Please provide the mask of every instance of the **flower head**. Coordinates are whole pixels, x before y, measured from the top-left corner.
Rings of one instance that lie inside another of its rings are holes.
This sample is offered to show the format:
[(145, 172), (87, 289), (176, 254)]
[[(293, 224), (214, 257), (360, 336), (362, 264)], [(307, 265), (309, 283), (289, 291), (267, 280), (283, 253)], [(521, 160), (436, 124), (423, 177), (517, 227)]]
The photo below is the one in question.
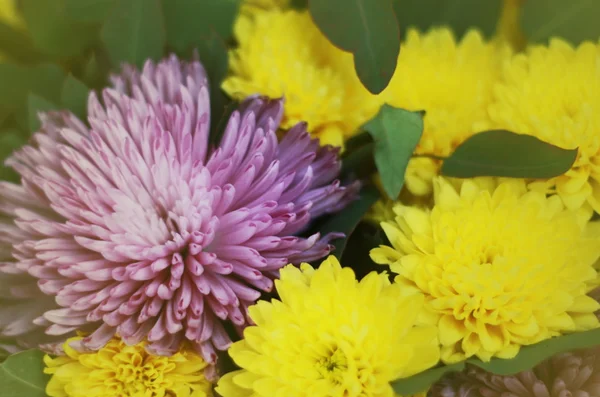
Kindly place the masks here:
[(328, 257), (317, 270), (303, 263), (299, 269), (290, 265), (281, 270), (281, 279), (275, 282), (281, 300), (261, 301), (249, 309), (256, 326), (245, 328), (244, 339), (230, 346), (229, 354), (242, 369), (225, 375), (219, 382), (216, 390), (224, 397), (265, 396), (356, 397), (360, 396), (389, 397), (395, 395), (388, 382), (400, 377), (406, 377), (435, 365), (440, 357), (435, 326), (414, 326), (424, 298), (419, 294), (406, 295), (400, 285), (391, 285), (386, 274), (371, 273), (359, 282), (350, 268), (341, 268), (335, 257)]
[[(447, 156), (461, 143), (472, 134), (478, 132), (478, 124), (487, 120), (487, 107), (491, 101), (494, 84), (499, 78), (501, 61), (510, 53), (508, 46), (495, 43), (487, 43), (478, 31), (469, 31), (461, 41), (457, 42), (452, 32), (446, 28), (436, 28), (423, 35), (415, 30), (409, 30), (400, 55), (396, 71), (388, 87), (382, 95), (390, 105), (414, 111), (426, 110), (423, 134), (415, 153)], [(414, 158), (409, 164), (406, 174), (406, 188), (415, 195), (429, 195), (432, 190), (432, 179), (439, 173), (439, 162), (428, 158)]]
[(600, 45), (587, 42), (575, 48), (561, 40), (556, 39), (551, 41), (549, 46), (533, 46), (524, 54), (515, 55), (504, 67), (501, 81), (495, 89), (494, 102), (489, 106), (490, 128), (503, 128), (522, 134), (532, 135), (542, 140), (566, 149), (578, 148), (578, 156), (572, 168), (563, 175), (543, 181), (533, 181), (529, 187), (548, 193), (556, 193), (562, 198), (566, 206), (571, 209), (587, 208), (591, 215), (591, 210), (600, 211), (600, 138), (598, 134), (600, 127), (600, 97), (596, 94), (600, 88)]
[(599, 233), (597, 227), (586, 222), (574, 212), (565, 209), (557, 196), (547, 198), (543, 193), (527, 191), (523, 180), (502, 181), (495, 187), (467, 179), (458, 190), (441, 177), (435, 181), (434, 207), (431, 211), (397, 204), (394, 209), (397, 215), (394, 221), (383, 222), (382, 226), (392, 245), (379, 247), (371, 251), (371, 257), (377, 263), (390, 265), (392, 271), (399, 274), (396, 280), (407, 288), (424, 293), (430, 322), (438, 326), (442, 351), (442, 360), (450, 364), (474, 356), (486, 361), (493, 357), (514, 358), (521, 346), (531, 344), (563, 333), (594, 328), (600, 325), (594, 313), (600, 304), (588, 295), (597, 277), (594, 264), (600, 255)]
[(285, 97), (286, 103), (282, 127), (287, 129), (302, 120), (306, 121), (310, 130), (321, 142), (342, 146), (344, 138), (353, 134), (359, 126), (375, 115), (382, 101), (371, 94), (361, 85), (354, 70), (352, 55), (335, 48), (317, 28), (307, 11), (272, 9), (262, 10), (258, 9), (250, 15), (241, 15), (235, 26), (235, 35), (239, 45), (230, 55), (230, 74), (223, 84), (223, 89), (234, 98), (241, 98), (255, 93), (272, 97)]
[(54, 358), (45, 355), (44, 361), (46, 365), (44, 373), (52, 375), (45, 392), (51, 397), (161, 397), (165, 396), (180, 397), (212, 397), (212, 386), (203, 375), (203, 371), (208, 364), (195, 352), (182, 349), (170, 357), (150, 355), (144, 348), (144, 343), (132, 346), (127, 345), (118, 339), (113, 339), (97, 352), (89, 353), (81, 353), (73, 349), (68, 342), (76, 342), (83, 337), (75, 337), (64, 344), (65, 355)]
[(12, 251), (0, 265), (3, 304), (0, 308), (0, 334), (37, 342), (36, 326), (45, 327), (46, 334), (64, 337), (77, 329), (91, 333), (80, 341), (81, 348), (99, 349), (117, 333), (129, 346), (148, 340), (147, 348), (158, 354), (169, 354), (177, 350), (182, 341), (189, 340), (208, 362), (215, 361), (215, 349), (226, 349), (231, 342), (221, 323), (228, 320), (240, 329), (248, 323), (246, 309), (265, 291), (270, 291), (282, 265), (321, 258), (331, 251), (328, 241), (339, 235), (296, 237), (314, 217), (340, 208), (357, 193), (358, 185), (343, 187), (335, 180), (340, 168), (336, 151), (311, 139), (304, 124), (295, 125), (279, 143), (275, 134), (283, 111), (282, 101), (251, 98), (231, 115), (220, 144), (214, 149), (208, 148), (209, 102), (205, 72), (199, 62), (183, 63), (174, 57), (156, 64), (148, 61), (142, 72), (128, 67), (102, 95), (103, 106), (92, 93), (88, 109), (90, 128), (67, 112), (42, 115), (42, 131), (34, 135), (33, 143), (15, 154), (8, 162), (23, 176), (20, 186), (4, 182), (0, 186), (2, 225), (0, 233), (1, 252)]
[(516, 396), (539, 397), (559, 397), (574, 396), (587, 397), (600, 396), (600, 347), (590, 349), (564, 353), (555, 356), (543, 362), (532, 369), (512, 376), (501, 376), (488, 373), (479, 368), (471, 366), (464, 372), (444, 380), (434, 387), (432, 397), (509, 397)]

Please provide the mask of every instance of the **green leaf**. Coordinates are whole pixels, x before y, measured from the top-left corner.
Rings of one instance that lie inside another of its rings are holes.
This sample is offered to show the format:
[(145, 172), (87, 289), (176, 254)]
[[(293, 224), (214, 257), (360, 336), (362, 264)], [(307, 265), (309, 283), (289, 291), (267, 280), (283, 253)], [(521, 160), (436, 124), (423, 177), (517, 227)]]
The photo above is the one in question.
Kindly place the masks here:
[(58, 106), (51, 102), (35, 94), (30, 94), (28, 98), (28, 116), (29, 128), (32, 133), (38, 131), (41, 125), (39, 118), (39, 113), (58, 109)]
[(576, 159), (578, 151), (577, 149), (570, 150), (557, 147), (531, 136), (518, 134), (503, 130), (493, 130), (479, 133), (470, 137), (457, 148), (451, 156), (444, 160), (441, 173), (448, 176), (462, 178), (485, 176), (524, 178), (551, 178), (562, 174), (570, 169)]
[(9, 356), (7, 360), (0, 365), (0, 383), (2, 386), (2, 397), (46, 397), (45, 388), (50, 376), (43, 373), (44, 365), (43, 361), (44, 353), (38, 350), (29, 350)]
[(65, 12), (65, 0), (20, 0), (21, 11), (26, 22), (34, 43), (39, 50), (51, 56), (63, 57), (71, 57), (79, 55), (94, 42), (97, 35), (98, 27), (93, 25), (70, 22), (66, 17)]
[(89, 89), (85, 84), (71, 75), (69, 75), (66, 79), (63, 85), (61, 95), (61, 103), (64, 108), (68, 109), (82, 120), (86, 119), (87, 101)]
[(88, 23), (101, 23), (107, 18), (112, 8), (116, 4), (116, 0), (65, 0), (65, 13), (66, 17), (73, 21)]
[(378, 190), (371, 186), (361, 189), (360, 198), (351, 203), (341, 211), (330, 216), (319, 228), (319, 232), (323, 236), (331, 232), (339, 232), (347, 234), (345, 238), (335, 240), (331, 243), (336, 247), (333, 253), (337, 258), (341, 258), (346, 246), (347, 241), (356, 227), (367, 212), (380, 197)]
[(208, 77), (210, 91), (211, 109), (211, 139), (221, 139), (217, 135), (220, 125), (219, 121), (225, 116), (228, 116), (228, 106), (230, 102), (228, 98), (221, 89), (221, 84), (227, 73), (228, 67), (228, 58), (227, 49), (224, 42), (215, 31), (212, 31), (199, 42), (197, 47), (199, 58), (206, 70)]
[(203, 38), (214, 32), (223, 38), (229, 38), (232, 34), (233, 24), (238, 13), (240, 0), (163, 0), (168, 44), (178, 52), (182, 53), (202, 45)]
[(600, 34), (600, 25), (597, 18), (600, 13), (600, 2), (596, 0), (528, 0), (524, 2), (522, 13), (522, 23), (523, 29), (529, 41), (536, 42), (545, 41), (554, 36), (561, 37), (575, 44), (585, 40), (597, 41)]
[(515, 358), (511, 359), (492, 358), (490, 362), (484, 362), (478, 359), (471, 359), (451, 365), (437, 367), (407, 378), (397, 380), (391, 383), (394, 389), (398, 394), (407, 395), (423, 391), (442, 377), (446, 372), (454, 372), (463, 370), (466, 364), (477, 366), (488, 372), (499, 375), (513, 375), (533, 368), (542, 362), (558, 354), (579, 349), (585, 349), (600, 346), (600, 328), (588, 331), (575, 333), (552, 338), (533, 345), (523, 346)]
[(408, 28), (415, 27), (422, 31), (426, 31), (431, 27), (443, 25), (451, 27), (457, 37), (463, 36), (465, 32), (472, 28), (477, 28), (489, 37), (495, 32), (496, 25), (501, 12), (503, 0), (393, 0), (396, 14), (403, 36)]
[(424, 392), (428, 390), (430, 386), (434, 384), (445, 375), (452, 372), (460, 372), (466, 367), (464, 362), (454, 364), (438, 367), (419, 373), (410, 377), (396, 380), (391, 383), (393, 389), (398, 395), (407, 396)]
[(65, 75), (58, 65), (50, 64), (43, 64), (32, 67), (28, 67), (6, 63), (0, 63), (0, 91), (0, 107), (13, 111), (26, 105), (28, 92), (33, 92), (50, 100), (55, 100), (59, 98), (60, 92)]
[(141, 67), (147, 59), (159, 60), (162, 56), (166, 41), (166, 37), (160, 0), (118, 0), (107, 19), (101, 31), (101, 39), (107, 50), (114, 66), (117, 66), (124, 62), (133, 64)]
[(391, 0), (311, 0), (309, 4), (309, 10), (317, 26), (332, 43), (343, 50), (353, 53), (356, 72), (361, 81), (370, 92), (377, 94), (384, 90), (388, 84), (395, 70), (400, 49), (399, 27), (394, 12)]
[(413, 112), (393, 107), (386, 104), (382, 106), (378, 114), (363, 127), (371, 134), (375, 142), (374, 156), (376, 165), (380, 175), (384, 190), (391, 199), (396, 200), (403, 186), (405, 173), (410, 158), (421, 137), (423, 130), (423, 120), (420, 112)]

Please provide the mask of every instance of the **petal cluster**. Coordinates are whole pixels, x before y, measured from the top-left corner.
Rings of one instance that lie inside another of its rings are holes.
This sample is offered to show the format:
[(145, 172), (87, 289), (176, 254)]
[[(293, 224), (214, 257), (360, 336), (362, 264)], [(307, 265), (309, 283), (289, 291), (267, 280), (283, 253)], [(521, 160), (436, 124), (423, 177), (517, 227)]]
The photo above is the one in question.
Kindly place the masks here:
[(337, 151), (311, 139), (304, 124), (295, 124), (280, 142), (275, 135), (283, 113), (283, 101), (249, 97), (230, 117), (219, 145), (209, 148), (209, 102), (206, 74), (199, 62), (183, 63), (173, 56), (159, 63), (147, 62), (142, 71), (129, 67), (113, 79), (113, 88), (104, 89), (100, 98), (91, 93), (88, 108), (88, 126), (68, 112), (43, 114), (41, 131), (35, 134), (31, 143), (15, 154), (8, 162), (22, 177), (21, 184), (0, 183), (0, 243), (4, 257), (0, 263), (0, 314), (0, 335), (16, 337), (24, 344), (41, 343), (40, 327), (60, 340), (80, 329), (90, 334), (79, 342), (81, 348), (100, 349), (117, 333), (129, 346), (148, 340), (147, 349), (158, 354), (172, 354), (188, 339), (209, 363), (216, 359), (215, 350), (227, 349), (231, 341), (223, 325), (226, 321), (241, 329), (249, 322), (246, 310), (265, 291), (270, 291), (282, 265), (310, 261), (326, 256), (332, 248), (327, 242), (339, 235), (296, 237), (314, 217), (339, 209), (355, 196), (359, 186), (342, 187), (335, 179), (340, 169)]
[(494, 91), (494, 102), (489, 106), (490, 128), (501, 128), (524, 134), (532, 135), (542, 140), (566, 149), (578, 148), (578, 156), (572, 168), (563, 175), (543, 181), (532, 181), (530, 187), (547, 193), (556, 193), (561, 197), (567, 207), (574, 210), (584, 208), (591, 215), (591, 210), (600, 211), (600, 138), (598, 134), (600, 127), (600, 97), (596, 94), (600, 88), (600, 44), (586, 42), (575, 48), (563, 40), (555, 39), (547, 46), (532, 46), (526, 53), (518, 54), (504, 64), (501, 80)]
[(89, 353), (81, 353), (70, 347), (70, 343), (77, 343), (83, 337), (76, 337), (69, 340), (64, 346), (65, 356), (53, 358), (45, 355), (44, 361), (46, 365), (44, 372), (51, 376), (46, 388), (46, 393), (51, 397), (119, 397), (123, 396), (136, 397), (209, 397), (213, 396), (211, 383), (204, 377), (203, 371), (208, 365), (199, 355), (190, 350), (180, 350), (170, 357), (150, 355), (144, 348), (144, 343), (130, 347), (118, 339), (113, 339), (97, 352)]
[(466, 180), (457, 188), (440, 177), (435, 180), (435, 204), (432, 210), (410, 207), (397, 204), (394, 208), (396, 219), (381, 224), (392, 246), (381, 246), (371, 251), (371, 257), (377, 263), (390, 265), (391, 270), (399, 275), (396, 282), (425, 294), (428, 321), (438, 326), (444, 363), (453, 363), (475, 355), (486, 362), (492, 357), (513, 358), (522, 346), (535, 343), (564, 333), (600, 327), (594, 312), (600, 308), (600, 304), (587, 294), (596, 284), (597, 272), (593, 267), (600, 255), (600, 231), (597, 224), (588, 223), (574, 212), (567, 210), (557, 196), (547, 197), (543, 193), (527, 191), (525, 181), (517, 180), (484, 183), (476, 180)]
[[(416, 149), (416, 154), (427, 154), (444, 157), (448, 155), (469, 136), (479, 131), (479, 124), (487, 120), (487, 107), (492, 100), (493, 88), (500, 75), (502, 61), (510, 55), (509, 46), (495, 42), (487, 42), (478, 31), (470, 30), (459, 42), (449, 28), (434, 28), (424, 34), (410, 29), (403, 44), (396, 71), (388, 87), (383, 94), (385, 101), (390, 105), (414, 111), (425, 110), (423, 135)], [(429, 195), (432, 191), (432, 178), (439, 173), (439, 162), (428, 158), (417, 158), (410, 161), (406, 174), (406, 188), (415, 195)]]
[(316, 270), (306, 263), (299, 269), (291, 265), (281, 270), (281, 279), (275, 282), (281, 300), (260, 301), (249, 310), (256, 325), (245, 328), (244, 339), (230, 346), (229, 354), (241, 369), (225, 375), (220, 381), (216, 390), (224, 397), (263, 396), (357, 397), (361, 396), (390, 397), (395, 395), (388, 382), (398, 378), (409, 376), (435, 365), (440, 357), (435, 326), (419, 326), (416, 318), (424, 302), (421, 294), (406, 294), (400, 285), (391, 284), (386, 274), (371, 273), (359, 282), (350, 268), (341, 268), (335, 257), (330, 257)]
[(288, 9), (256, 9), (249, 15), (240, 15), (235, 26), (235, 36), (239, 46), (230, 53), (230, 74), (223, 83), (223, 88), (231, 97), (240, 98), (254, 94), (266, 95), (270, 97), (285, 97), (286, 105), (282, 126), (286, 130), (302, 120), (306, 121), (312, 134), (320, 139), (321, 143), (342, 146), (345, 139), (355, 133), (358, 127), (375, 115), (382, 103), (380, 98), (372, 95), (363, 87), (356, 76), (352, 55), (335, 48), (315, 25), (308, 11), (299, 11)]

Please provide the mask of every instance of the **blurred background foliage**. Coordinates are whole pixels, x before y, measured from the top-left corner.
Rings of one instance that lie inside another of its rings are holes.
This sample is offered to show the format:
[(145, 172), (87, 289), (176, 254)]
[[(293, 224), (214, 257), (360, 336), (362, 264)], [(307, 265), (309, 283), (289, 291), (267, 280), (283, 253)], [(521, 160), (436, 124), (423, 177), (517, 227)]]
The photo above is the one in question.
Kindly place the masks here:
[[(231, 39), (232, 28), (242, 0), (0, 0), (0, 161), (27, 141), (31, 133), (40, 127), (36, 116), (39, 111), (57, 108), (67, 108), (85, 118), (85, 99), (90, 89), (97, 89), (106, 84), (109, 73), (125, 61), (141, 66), (146, 58), (157, 59), (170, 52), (189, 58), (196, 48), (210, 76), (213, 106), (213, 125), (217, 125), (228, 108), (228, 100), (220, 89), (220, 83), (227, 72), (227, 48), (236, 44)], [(375, 3), (392, 3), (400, 27), (401, 37), (408, 27), (415, 26), (423, 30), (436, 25), (450, 25), (459, 37), (470, 27), (476, 27), (490, 38), (497, 32), (522, 48), (526, 42), (544, 42), (553, 36), (561, 36), (575, 44), (585, 40), (599, 40), (600, 26), (595, 19), (600, 11), (599, 0), (371, 0)], [(17, 176), (4, 167), (0, 167), (0, 179), (13, 179)], [(292, 0), (293, 7), (307, 7), (307, 0)]]

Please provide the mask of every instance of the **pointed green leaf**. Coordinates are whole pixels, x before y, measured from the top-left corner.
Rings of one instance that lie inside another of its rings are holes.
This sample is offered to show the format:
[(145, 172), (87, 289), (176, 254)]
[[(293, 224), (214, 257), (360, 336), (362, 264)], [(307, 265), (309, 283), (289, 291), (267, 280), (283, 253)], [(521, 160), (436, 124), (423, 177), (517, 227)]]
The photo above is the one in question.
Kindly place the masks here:
[(71, 75), (69, 75), (66, 79), (63, 85), (61, 95), (61, 105), (72, 112), (82, 120), (86, 119), (87, 101), (89, 89), (85, 84)]
[(544, 42), (554, 36), (563, 38), (575, 44), (585, 40), (597, 41), (600, 36), (600, 25), (597, 20), (600, 13), (600, 2), (596, 0), (528, 0), (524, 2), (522, 13), (522, 26), (529, 41), (536, 42)]
[(59, 107), (55, 104), (35, 94), (29, 94), (28, 101), (28, 112), (29, 130), (33, 133), (39, 130), (41, 123), (39, 117), (39, 113), (53, 110), (57, 110)]
[(410, 158), (421, 137), (423, 130), (423, 120), (420, 112), (413, 112), (393, 107), (385, 104), (373, 119), (366, 123), (363, 128), (371, 134), (375, 142), (374, 156), (376, 165), (380, 175), (384, 190), (391, 199), (397, 198), (403, 186), (405, 173)]
[(448, 176), (462, 178), (485, 176), (525, 178), (551, 178), (562, 174), (569, 170), (576, 159), (578, 150), (563, 149), (542, 141), (533, 136), (518, 134), (503, 130), (493, 130), (479, 133), (470, 137), (457, 148), (451, 156), (444, 160), (441, 173)]
[(475, 27), (489, 37), (494, 33), (499, 16), (501, 12), (503, 0), (393, 0), (396, 16), (403, 34), (409, 27), (415, 27), (424, 32), (434, 26), (450, 26), (458, 38), (462, 37), (466, 31)]
[(45, 388), (50, 376), (43, 373), (44, 365), (43, 361), (44, 353), (38, 350), (29, 350), (9, 356), (0, 366), (0, 382), (3, 397), (46, 397)]
[(394, 390), (398, 395), (407, 396), (420, 393), (425, 392), (435, 383), (445, 375), (452, 372), (460, 372), (466, 367), (464, 362), (454, 364), (441, 366), (417, 374), (407, 378), (395, 380), (391, 384)]
[(232, 36), (233, 25), (239, 9), (240, 0), (163, 0), (168, 44), (180, 53), (202, 46), (203, 38), (207, 37), (211, 32), (216, 32), (220, 37), (227, 39)]
[(349, 237), (367, 212), (380, 197), (378, 190), (370, 186), (361, 190), (359, 199), (351, 203), (345, 208), (339, 212), (330, 216), (319, 228), (319, 232), (323, 236), (331, 232), (338, 232), (343, 233), (347, 236), (343, 238), (335, 240), (332, 243), (336, 249), (332, 252), (338, 259), (341, 258), (346, 246)]
[(162, 57), (166, 41), (166, 37), (160, 0), (118, 0), (108, 17), (101, 31), (101, 39), (107, 50), (114, 66), (118, 66), (124, 62), (133, 64), (141, 67), (147, 59), (157, 60)]
[(63, 57), (72, 57), (82, 54), (85, 49), (91, 46), (97, 36), (98, 27), (93, 25), (77, 23), (71, 21), (66, 18), (65, 11), (65, 0), (20, 0), (21, 11), (26, 22), (36, 48), (45, 53), (52, 56)]
[(356, 72), (361, 81), (369, 91), (375, 94), (379, 93), (385, 89), (394, 73), (396, 67), (400, 46), (399, 26), (394, 13), (391, 0), (311, 0), (309, 4), (309, 10), (317, 26), (332, 43), (343, 50), (353, 53)]

